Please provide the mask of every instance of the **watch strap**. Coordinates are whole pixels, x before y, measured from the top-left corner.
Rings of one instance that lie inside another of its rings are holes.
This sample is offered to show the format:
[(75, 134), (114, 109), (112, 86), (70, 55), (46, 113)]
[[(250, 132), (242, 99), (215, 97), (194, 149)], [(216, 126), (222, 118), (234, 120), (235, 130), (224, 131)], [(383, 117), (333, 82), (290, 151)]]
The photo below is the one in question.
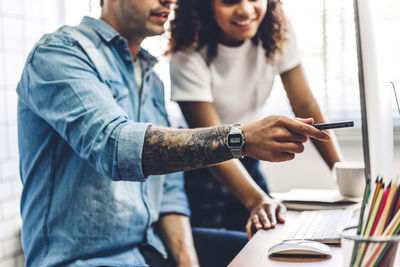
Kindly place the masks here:
[[(236, 158), (241, 158), (243, 157), (242, 152), (242, 148), (244, 144), (244, 136), (242, 132), (241, 125), (240, 123), (235, 123), (237, 124), (233, 124), (230, 131), (228, 135), (228, 141), (227, 143), (233, 157)], [(236, 136), (239, 135), (241, 136), (241, 143), (238, 145), (229, 145), (229, 138), (233, 136)]]

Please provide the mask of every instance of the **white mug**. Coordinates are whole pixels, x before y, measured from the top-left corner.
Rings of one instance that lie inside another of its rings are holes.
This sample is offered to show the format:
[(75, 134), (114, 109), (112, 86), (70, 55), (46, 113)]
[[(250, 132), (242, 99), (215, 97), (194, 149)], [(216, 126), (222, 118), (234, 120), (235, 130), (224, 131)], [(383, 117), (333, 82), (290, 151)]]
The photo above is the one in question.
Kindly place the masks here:
[(364, 162), (356, 162), (344, 161), (342, 162), (336, 162), (333, 167), (333, 174), (337, 184), (340, 192), (343, 196), (352, 197), (362, 197), (363, 195), (366, 183), (365, 184)]

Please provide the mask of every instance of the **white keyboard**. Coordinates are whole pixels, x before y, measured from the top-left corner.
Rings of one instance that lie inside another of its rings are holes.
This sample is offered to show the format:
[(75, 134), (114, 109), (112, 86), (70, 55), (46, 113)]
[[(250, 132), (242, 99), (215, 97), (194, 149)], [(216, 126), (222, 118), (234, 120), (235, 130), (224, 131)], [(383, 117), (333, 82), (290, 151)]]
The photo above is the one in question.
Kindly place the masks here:
[(286, 240), (311, 240), (318, 241), (323, 243), (332, 244), (336, 244), (340, 243), (340, 237), (339, 233), (342, 228), (349, 225), (353, 215), (353, 211), (348, 209), (342, 209), (338, 210), (323, 210), (303, 211), (299, 216), (295, 223), (295, 224)]

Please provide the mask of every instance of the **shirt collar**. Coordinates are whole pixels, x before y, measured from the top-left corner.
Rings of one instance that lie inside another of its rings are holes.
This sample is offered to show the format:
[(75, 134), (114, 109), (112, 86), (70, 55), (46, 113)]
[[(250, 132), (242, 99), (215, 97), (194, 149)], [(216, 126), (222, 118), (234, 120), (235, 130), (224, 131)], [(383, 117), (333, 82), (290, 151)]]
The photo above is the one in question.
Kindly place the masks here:
[(97, 32), (105, 42), (109, 43), (110, 42), (120, 34), (112, 28), (108, 23), (102, 20), (89, 17), (85, 16), (80, 23), (91, 28)]
[(146, 71), (154, 66), (158, 61), (157, 59), (148, 52), (145, 49), (141, 48), (138, 54), (138, 58), (144, 63), (143, 66), (143, 71)]
[[(122, 37), (119, 33), (106, 22), (102, 20), (93, 18), (86, 16), (82, 19), (81, 24), (82, 24), (91, 28), (98, 33), (98, 34), (105, 42), (110, 43), (115, 39), (123, 39), (126, 43), (126, 39)], [(151, 67), (155, 65), (158, 61), (155, 57), (142, 48), (141, 48), (139, 52), (138, 57), (147, 64), (145, 64), (145, 67)]]

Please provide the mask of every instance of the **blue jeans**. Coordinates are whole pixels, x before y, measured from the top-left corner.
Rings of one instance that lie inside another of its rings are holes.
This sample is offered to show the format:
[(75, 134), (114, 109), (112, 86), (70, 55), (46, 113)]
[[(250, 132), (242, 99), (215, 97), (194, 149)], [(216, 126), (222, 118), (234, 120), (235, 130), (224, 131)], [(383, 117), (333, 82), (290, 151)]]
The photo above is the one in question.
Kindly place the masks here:
[[(192, 212), (191, 223), (193, 227), (214, 228), (219, 229), (223, 228), (228, 230), (245, 231), (245, 226), (249, 216), (249, 212), (235, 196), (228, 192), (208, 170), (207, 168), (185, 172), (185, 189), (188, 197), (190, 208)], [(244, 158), (240, 160), (255, 182), (269, 195), (269, 192), (266, 180), (261, 172), (259, 168), (259, 161), (252, 158)]]
[(247, 234), (244, 232), (224, 230), (211, 229), (203, 228), (192, 228), (193, 236), (196, 249), (200, 262), (200, 266), (209, 267), (218, 267), (227, 266), (239, 252), (244, 246), (248, 240)]
[[(227, 266), (239, 252), (248, 241), (247, 236), (244, 232), (221, 230), (201, 228), (193, 228), (193, 237), (195, 246), (201, 267), (220, 267)], [(164, 259), (155, 249), (149, 246), (141, 246), (140, 250), (145, 259), (147, 264), (151, 267), (177, 267), (170, 254), (168, 259)]]

